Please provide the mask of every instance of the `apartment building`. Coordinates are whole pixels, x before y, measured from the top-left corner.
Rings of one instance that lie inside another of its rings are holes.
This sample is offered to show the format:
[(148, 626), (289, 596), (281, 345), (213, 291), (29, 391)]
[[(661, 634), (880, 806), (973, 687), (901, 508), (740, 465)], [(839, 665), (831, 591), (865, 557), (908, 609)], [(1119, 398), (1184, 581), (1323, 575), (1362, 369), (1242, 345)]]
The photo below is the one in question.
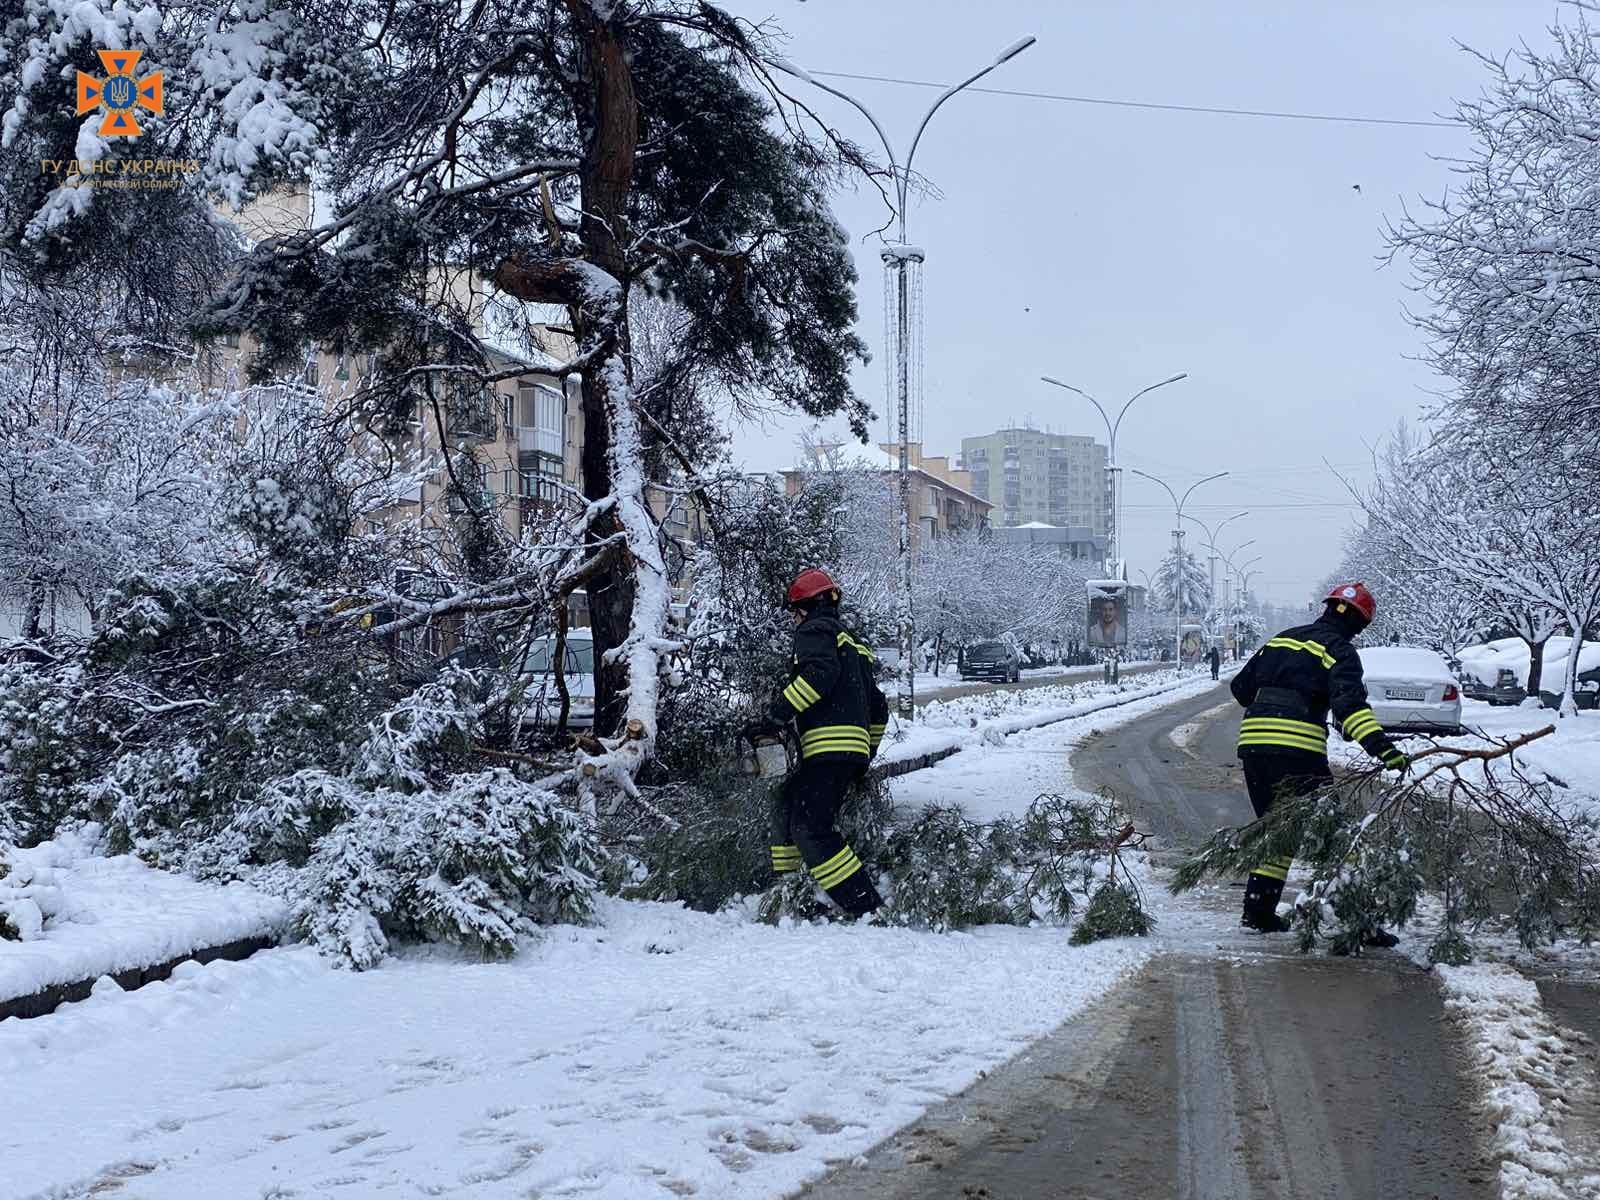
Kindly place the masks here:
[(993, 505), (996, 526), (1015, 527), (1032, 523), (1063, 528), (1088, 529), (1090, 539), (1103, 541), (1109, 536), (1112, 514), (1106, 447), (1091, 437), (1053, 433), (1026, 427), (1010, 427), (988, 435), (963, 439), (960, 465), (970, 473), (973, 491)]
[[(913, 553), (937, 538), (962, 530), (987, 527), (991, 504), (974, 491), (971, 473), (951, 464), (948, 456), (924, 456), (922, 443), (909, 443), (908, 454)], [(887, 443), (872, 447), (849, 446), (841, 451), (844, 461), (880, 475), (887, 491), (898, 497), (899, 445)], [(802, 487), (806, 471), (796, 469), (783, 472), (787, 493), (794, 494)]]

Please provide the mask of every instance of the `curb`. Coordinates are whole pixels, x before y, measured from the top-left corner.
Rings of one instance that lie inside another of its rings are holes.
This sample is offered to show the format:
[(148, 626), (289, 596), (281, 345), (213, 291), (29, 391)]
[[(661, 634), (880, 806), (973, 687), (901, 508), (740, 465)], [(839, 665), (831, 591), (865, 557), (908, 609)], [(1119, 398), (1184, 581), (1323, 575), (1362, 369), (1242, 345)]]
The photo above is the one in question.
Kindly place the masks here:
[[(161, 963), (110, 973), (110, 977), (125, 991), (132, 991), (147, 984), (168, 979), (176, 967), (189, 960), (202, 964), (218, 960), (241, 961), (259, 951), (277, 945), (277, 938), (269, 936), (258, 936), (201, 948)], [(64, 1004), (88, 999), (101, 974), (92, 978), (52, 986), (32, 994), (0, 1001), (0, 1022), (9, 1018), (26, 1019), (48, 1015)]]

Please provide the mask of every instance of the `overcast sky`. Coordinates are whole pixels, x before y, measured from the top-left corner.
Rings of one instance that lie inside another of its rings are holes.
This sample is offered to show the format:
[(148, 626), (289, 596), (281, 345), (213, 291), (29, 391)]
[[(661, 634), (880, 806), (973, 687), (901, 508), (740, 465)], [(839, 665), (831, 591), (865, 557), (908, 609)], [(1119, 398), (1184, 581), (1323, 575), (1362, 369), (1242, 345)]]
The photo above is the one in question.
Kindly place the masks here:
[[(929, 125), (915, 164), (943, 193), (913, 201), (908, 240), (926, 248), (927, 450), (956, 454), (962, 438), (1026, 420), (1060, 431), (1105, 436), (1089, 404), (1038, 380), (1050, 373), (1116, 404), (1147, 384), (1184, 370), (1191, 378), (1139, 400), (1121, 427), (1121, 461), (1167, 478), (1177, 490), (1215, 470), (1232, 474), (1195, 492), (1190, 509), (1207, 522), (1247, 508), (1219, 539), (1226, 547), (1253, 536), (1263, 560), (1255, 588), (1275, 602), (1296, 603), (1336, 561), (1353, 509), (1323, 460), (1360, 474), (1374, 442), (1423, 403), (1438, 381), (1414, 360), (1420, 341), (1401, 313), (1410, 296), (1405, 265), (1381, 266), (1383, 222), (1419, 196), (1437, 197), (1450, 179), (1444, 157), (1469, 147), (1456, 130), (1151, 111), (971, 93), (952, 98)], [(1247, 0), (1160, 3), (1116, 0), (725, 0), (741, 16), (773, 19), (790, 34), (788, 57), (805, 68), (949, 82), (971, 73), (1024, 33), (1039, 43), (982, 81), (988, 86), (1138, 101), (1423, 120), (1449, 114), (1453, 98), (1478, 94), (1485, 76), (1457, 41), (1499, 54), (1523, 39), (1541, 41), (1556, 6), (1507, 0), (1355, 0), (1318, 6)], [(884, 220), (880, 198), (869, 189), (835, 197), (860, 265), (860, 331), (875, 355), (857, 383), (882, 414), (885, 389), (881, 270), (873, 230)], [(1125, 547), (1135, 581), (1170, 541), (1172, 504), (1154, 483), (1128, 477)], [(829, 78), (873, 109), (902, 153), (935, 91)], [(753, 470), (792, 465), (798, 422), (740, 431), (735, 455)], [(849, 107), (818, 92), (818, 106), (865, 144), (873, 134)]]

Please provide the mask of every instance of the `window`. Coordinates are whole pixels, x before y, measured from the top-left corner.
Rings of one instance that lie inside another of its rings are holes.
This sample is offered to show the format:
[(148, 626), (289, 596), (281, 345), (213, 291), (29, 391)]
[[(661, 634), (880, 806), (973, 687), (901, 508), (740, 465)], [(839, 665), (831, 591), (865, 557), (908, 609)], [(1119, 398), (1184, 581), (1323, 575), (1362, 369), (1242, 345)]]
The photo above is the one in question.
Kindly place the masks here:
[(223, 335), (223, 343), (225, 347), (236, 349), (240, 347), (241, 343), (241, 337), (239, 333), (235, 332), (231, 332)]
[(319, 384), (319, 364), (314, 356), (307, 359), (304, 371), (304, 381), (306, 385), (314, 387)]
[(342, 352), (338, 356), (336, 365), (335, 378), (342, 381), (350, 378), (349, 368), (346, 356)]

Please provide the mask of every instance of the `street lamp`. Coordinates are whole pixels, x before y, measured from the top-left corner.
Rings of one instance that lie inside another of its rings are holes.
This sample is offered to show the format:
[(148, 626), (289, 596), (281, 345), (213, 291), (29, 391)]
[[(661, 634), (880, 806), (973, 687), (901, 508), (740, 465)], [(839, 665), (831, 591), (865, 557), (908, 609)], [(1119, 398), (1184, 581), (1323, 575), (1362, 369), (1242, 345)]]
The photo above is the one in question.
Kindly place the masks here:
[(780, 57), (766, 60), (769, 65), (847, 102), (864, 115), (880, 139), (887, 157), (894, 186), (898, 241), (884, 246), (880, 256), (886, 267), (886, 307), (892, 307), (897, 344), (892, 367), (899, 437), (898, 476), (899, 647), (903, 682), (897, 701), (897, 713), (907, 721), (914, 715), (914, 625), (912, 607), (912, 577), (909, 448), (910, 437), (912, 336), (921, 329), (914, 330), (909, 315), (912, 288), (908, 277), (914, 270), (920, 282), (920, 265), (925, 259), (925, 250), (907, 243), (907, 195), (915, 152), (932, 117), (947, 100), (1033, 45), (1037, 39), (1031, 34), (1009, 45), (982, 69), (943, 91), (923, 116), (915, 132), (903, 166), (898, 162), (891, 142), (881, 123), (862, 102)]
[(1107, 572), (1116, 578), (1124, 578), (1119, 565), (1120, 535), (1122, 528), (1122, 519), (1120, 468), (1117, 457), (1117, 435), (1124, 416), (1135, 401), (1144, 395), (1159, 388), (1188, 378), (1186, 373), (1180, 373), (1139, 390), (1125, 402), (1113, 422), (1104, 406), (1088, 392), (1050, 376), (1041, 376), (1042, 381), (1075, 393), (1090, 401), (1103, 418), (1108, 435), (1108, 471), (1112, 480), (1113, 514), (1111, 536), (1108, 542), (1108, 559)]
[(1202, 478), (1191, 485), (1180, 498), (1164, 480), (1135, 468), (1129, 468), (1133, 473), (1157, 483), (1165, 489), (1174, 502), (1176, 515), (1173, 533), (1174, 542), (1175, 624), (1175, 666), (1181, 670), (1182, 613), (1183, 609), (1182, 601), (1183, 533), (1182, 525), (1183, 509), (1193, 491), (1203, 484), (1225, 477), (1230, 473), (1225, 471)]
[(1216, 537), (1227, 524), (1249, 515), (1248, 511), (1242, 511), (1222, 520), (1214, 529), (1193, 515), (1185, 514), (1185, 518), (1199, 525), (1206, 533), (1208, 540), (1204, 543), (1211, 552), (1209, 556), (1209, 583), (1208, 612), (1214, 612), (1217, 606), (1216, 593), (1216, 563), (1220, 553), (1215, 544)]
[[(1256, 544), (1257, 539), (1252, 538), (1241, 543), (1232, 550), (1223, 554), (1223, 558), (1227, 571), (1225, 578), (1225, 591), (1227, 595), (1226, 609), (1231, 615), (1235, 607), (1233, 596), (1233, 580), (1238, 576), (1234, 561), (1235, 557), (1248, 547)], [(1235, 616), (1230, 621), (1234, 636), (1235, 657), (1238, 656), (1237, 620)]]

